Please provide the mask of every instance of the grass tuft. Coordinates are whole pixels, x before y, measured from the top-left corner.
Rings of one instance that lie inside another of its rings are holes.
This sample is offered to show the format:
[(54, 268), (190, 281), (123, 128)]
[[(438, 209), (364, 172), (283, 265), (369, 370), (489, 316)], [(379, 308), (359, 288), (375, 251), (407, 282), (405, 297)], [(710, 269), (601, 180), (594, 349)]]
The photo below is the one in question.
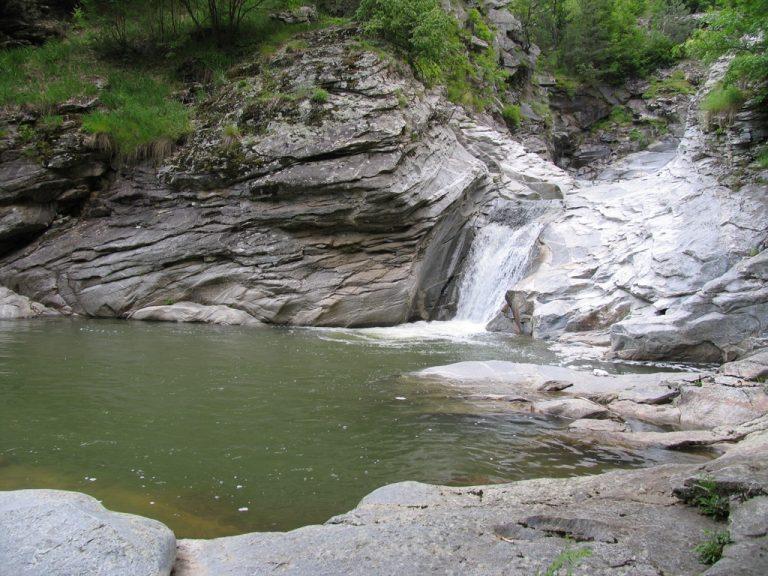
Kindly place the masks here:
[(329, 98), (329, 93), (325, 90), (321, 88), (316, 88), (312, 93), (311, 97), (311, 101), (318, 104), (324, 104), (328, 102)]
[(517, 128), (521, 124), (522, 118), (520, 106), (516, 104), (506, 104), (502, 109), (502, 115), (508, 127), (513, 128)]
[(669, 76), (665, 78), (661, 78), (653, 79), (648, 90), (642, 96), (647, 99), (655, 98), (659, 96), (669, 96), (679, 94), (692, 95), (696, 90), (687, 79), (683, 71), (677, 69)]
[(703, 564), (710, 565), (714, 564), (721, 559), (724, 547), (732, 542), (729, 531), (714, 532), (705, 531), (705, 535), (709, 538), (697, 545), (694, 549), (697, 554), (698, 558)]
[(718, 491), (717, 483), (713, 478), (706, 477), (698, 480), (694, 486), (697, 490), (697, 493), (691, 502), (698, 507), (701, 513), (716, 520), (724, 520), (728, 517), (730, 509), (730, 503), (728, 497), (721, 495)]

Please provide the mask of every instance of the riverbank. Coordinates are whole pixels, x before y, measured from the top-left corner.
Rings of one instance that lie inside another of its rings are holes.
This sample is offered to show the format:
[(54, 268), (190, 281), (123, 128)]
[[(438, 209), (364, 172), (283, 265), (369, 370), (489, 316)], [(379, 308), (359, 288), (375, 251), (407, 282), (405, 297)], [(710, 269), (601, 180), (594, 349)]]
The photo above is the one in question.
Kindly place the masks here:
[[(438, 574), (538, 575), (568, 558), (579, 558), (577, 574), (622, 575), (666, 574), (763, 575), (768, 562), (768, 409), (763, 379), (768, 371), (764, 352), (709, 372), (675, 372), (612, 375), (554, 366), (474, 361), (423, 369), (402, 379), (415, 395), (419, 388), (441, 386), (470, 407), (492, 405), (513, 412), (559, 416), (571, 422), (567, 429), (548, 431), (594, 447), (639, 446), (676, 452), (703, 448), (718, 456), (711, 460), (658, 466), (568, 478), (543, 478), (493, 485), (450, 487), (408, 482), (387, 485), (364, 497), (357, 507), (324, 523), (286, 532), (258, 532), (209, 540), (176, 538), (172, 531), (157, 521), (107, 511), (93, 498), (72, 492), (40, 490), (0, 491), (0, 554), (15, 575), (110, 574), (196, 576), (242, 576), (258, 574)], [(710, 568), (701, 563), (701, 544), (720, 534), (723, 546), (713, 543), (718, 561)]]
[[(426, 574), (528, 575), (543, 573), (574, 551), (582, 551), (577, 573), (603, 575), (705, 574), (709, 576), (763, 575), (768, 562), (768, 432), (764, 429), (749, 434), (718, 458), (703, 465), (671, 465), (568, 479), (537, 479), (502, 485), (452, 488), (408, 482), (386, 486), (367, 496), (355, 509), (320, 526), (310, 526), (285, 533), (256, 533), (213, 540), (180, 540), (173, 551), (174, 534), (154, 521), (105, 511), (93, 499), (71, 493), (48, 491), (0, 492), (0, 513), (4, 529), (0, 539), (0, 553), (14, 575), (111, 574), (197, 576), (242, 576), (260, 574)], [(720, 560), (709, 569), (700, 562), (696, 547), (715, 533), (730, 533)], [(713, 513), (707, 503), (719, 504)]]

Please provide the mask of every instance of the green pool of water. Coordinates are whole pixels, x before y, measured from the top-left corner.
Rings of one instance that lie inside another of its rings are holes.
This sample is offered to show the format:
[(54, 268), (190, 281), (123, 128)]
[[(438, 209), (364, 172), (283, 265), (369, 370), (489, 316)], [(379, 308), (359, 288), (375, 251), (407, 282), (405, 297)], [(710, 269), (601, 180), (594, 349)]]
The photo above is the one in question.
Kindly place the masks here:
[(259, 530), (284, 530), (324, 521), (355, 506), (362, 496), (381, 485), (403, 480), (460, 485), (593, 473), (616, 467), (637, 467), (669, 457), (661, 453), (638, 453), (574, 444), (553, 433), (565, 425), (556, 420), (479, 408), (401, 375), (422, 367), (470, 359), (496, 359), (548, 363), (559, 360), (540, 343), (488, 334), (449, 340), (395, 338), (355, 331), (221, 327), (108, 321), (56, 320), (0, 323), (0, 489), (56, 488), (82, 491), (101, 499), (108, 508), (154, 517), (168, 524), (179, 537), (212, 537)]

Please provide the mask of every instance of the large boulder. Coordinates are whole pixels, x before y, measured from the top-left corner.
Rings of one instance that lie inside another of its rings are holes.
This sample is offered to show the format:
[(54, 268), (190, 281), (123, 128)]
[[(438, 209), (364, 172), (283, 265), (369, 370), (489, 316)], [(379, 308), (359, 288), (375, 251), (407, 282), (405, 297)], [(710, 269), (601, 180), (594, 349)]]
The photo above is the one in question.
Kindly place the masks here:
[(107, 511), (96, 499), (83, 494), (52, 490), (22, 490), (0, 493), (0, 557), (2, 561), (1, 573), (16, 576), (169, 576), (176, 554), (176, 541), (173, 533), (161, 523), (137, 516)]

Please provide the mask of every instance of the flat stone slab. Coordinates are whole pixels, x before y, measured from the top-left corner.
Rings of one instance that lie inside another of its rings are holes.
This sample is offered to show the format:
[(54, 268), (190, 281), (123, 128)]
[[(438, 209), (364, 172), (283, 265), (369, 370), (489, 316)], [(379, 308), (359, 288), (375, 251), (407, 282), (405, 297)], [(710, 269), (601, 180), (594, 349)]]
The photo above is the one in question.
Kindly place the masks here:
[(589, 418), (596, 419), (609, 417), (610, 413), (605, 407), (592, 401), (580, 398), (564, 398), (533, 403), (533, 411), (559, 417), (572, 419), (576, 420), (584, 418)]
[(629, 430), (628, 424), (622, 422), (618, 422), (614, 420), (602, 419), (584, 418), (575, 421), (569, 424), (569, 429), (574, 430), (581, 430), (599, 432), (625, 432)]
[(584, 397), (596, 401), (604, 401), (621, 397), (647, 403), (659, 403), (669, 400), (677, 394), (675, 386), (686, 382), (697, 381), (702, 377), (702, 373), (662, 372), (647, 374), (600, 375), (564, 367), (500, 361), (468, 361), (448, 365), (432, 367), (416, 372), (417, 377), (441, 380), (453, 386), (473, 389), (485, 385), (493, 385), (498, 393), (513, 393), (546, 391), (556, 389), (568, 395)]
[(9, 576), (165, 576), (170, 574), (176, 554), (176, 542), (174, 534), (160, 522), (134, 515), (112, 512), (104, 508), (96, 499), (81, 493), (52, 490), (21, 490), (0, 493), (0, 573)]
[(750, 380), (762, 379), (768, 377), (768, 349), (761, 349), (739, 360), (727, 363), (720, 367), (720, 371), (725, 375)]
[[(578, 399), (604, 405), (615, 416), (640, 420), (657, 425), (670, 425), (686, 430), (709, 430), (722, 426), (738, 426), (768, 413), (768, 394), (761, 384), (741, 381), (737, 378), (703, 372), (665, 372), (615, 375), (575, 370), (564, 367), (496, 361), (472, 361), (428, 368), (415, 373), (416, 377), (439, 381), (447, 386), (470, 393), (483, 393), (487, 398), (494, 394), (526, 398), (534, 404), (534, 410), (567, 418), (608, 417), (608, 412), (580, 413), (575, 410), (576, 403), (572, 401), (557, 409), (566, 398)], [(575, 409), (569, 416), (565, 412), (567, 404)], [(560, 404), (548, 404), (556, 399)]]

